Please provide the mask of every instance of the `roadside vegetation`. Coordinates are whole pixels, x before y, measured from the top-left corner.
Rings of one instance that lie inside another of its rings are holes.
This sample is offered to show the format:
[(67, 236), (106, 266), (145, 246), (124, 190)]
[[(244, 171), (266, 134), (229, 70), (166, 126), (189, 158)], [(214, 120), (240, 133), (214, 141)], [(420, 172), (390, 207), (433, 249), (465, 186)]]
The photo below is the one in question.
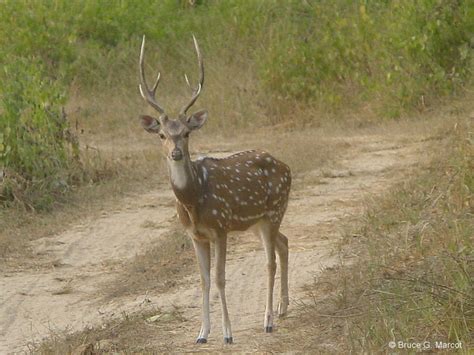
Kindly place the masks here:
[[(435, 350), (454, 350), (467, 354), (474, 346), (474, 225), (473, 221), (474, 203), (474, 152), (472, 131), (472, 112), (465, 112), (460, 119), (451, 114), (452, 121), (433, 137), (431, 161), (425, 163), (408, 179), (380, 198), (369, 201), (364, 219), (357, 225), (346, 226), (346, 235), (340, 245), (341, 265), (328, 269), (307, 289), (309, 297), (300, 304), (297, 321), (290, 319), (283, 325), (295, 331), (280, 339), (289, 350), (296, 343), (302, 350), (347, 352), (390, 351), (389, 342), (394, 341), (399, 352), (410, 351), (399, 347), (398, 342), (428, 344)], [(437, 348), (437, 343), (463, 344), (455, 348)]]

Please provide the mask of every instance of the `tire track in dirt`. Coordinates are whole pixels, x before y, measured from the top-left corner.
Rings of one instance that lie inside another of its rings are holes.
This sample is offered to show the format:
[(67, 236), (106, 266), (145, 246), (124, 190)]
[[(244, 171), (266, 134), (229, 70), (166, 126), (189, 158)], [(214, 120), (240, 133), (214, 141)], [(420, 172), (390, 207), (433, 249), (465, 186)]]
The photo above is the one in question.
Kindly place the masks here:
[[(42, 337), (67, 329), (79, 330), (87, 326), (94, 325), (106, 314), (110, 315), (117, 312), (113, 306), (105, 310), (99, 310), (96, 303), (98, 285), (112, 277), (108, 265), (113, 262), (126, 260), (140, 252), (155, 239), (165, 232), (174, 214), (173, 203), (156, 207), (156, 201), (161, 198), (172, 201), (171, 193), (165, 190), (144, 194), (138, 199), (133, 197), (124, 199), (121, 209), (113, 209), (84, 221), (62, 234), (37, 240), (31, 243), (36, 254), (51, 261), (52, 267), (18, 273), (12, 272), (3, 273), (0, 282), (0, 353), (24, 351), (26, 343), (39, 341)], [(148, 220), (156, 221), (164, 227), (162, 232), (141, 227), (143, 223)]]
[[(230, 348), (222, 346), (220, 306), (215, 288), (211, 290), (212, 332), (208, 344), (197, 347), (194, 341), (200, 326), (200, 307), (201, 301), (198, 271), (187, 277), (177, 290), (164, 294), (150, 294), (133, 297), (121, 297), (100, 305), (99, 284), (115, 278), (108, 265), (115, 261), (123, 262), (144, 250), (151, 242), (165, 232), (175, 214), (172, 194), (167, 185), (159, 190), (124, 199), (121, 208), (113, 208), (102, 215), (86, 220), (62, 234), (37, 240), (32, 244), (36, 252), (56, 261), (51, 269), (27, 270), (19, 273), (3, 272), (0, 284), (0, 353), (28, 350), (26, 344), (65, 329), (74, 331), (98, 324), (125, 311), (130, 313), (142, 310), (143, 298), (147, 298), (147, 307), (180, 308), (186, 320), (176, 330), (165, 335), (168, 341), (183, 351), (212, 351), (216, 350), (251, 351), (271, 342), (272, 338), (287, 329), (277, 329), (273, 335), (265, 335), (262, 329), (266, 284), (266, 261), (259, 238), (249, 233), (231, 235), (229, 239), (227, 270), (227, 285), (228, 305), (236, 343)], [(290, 316), (292, 311), (292, 304), (304, 295), (303, 286), (311, 282), (320, 270), (333, 265), (338, 261), (333, 249), (340, 235), (341, 221), (361, 215), (367, 194), (378, 194), (403, 177), (420, 158), (423, 143), (415, 142), (399, 144), (395, 139), (372, 135), (346, 138), (352, 147), (346, 156), (338, 162), (338, 168), (330, 171), (316, 170), (294, 179), (294, 186), (282, 231), (288, 236), (290, 244)], [(153, 221), (165, 228), (159, 230), (143, 228), (145, 221)], [(274, 298), (277, 304), (279, 289), (278, 269)], [(156, 206), (156, 201), (167, 201), (162, 205)]]

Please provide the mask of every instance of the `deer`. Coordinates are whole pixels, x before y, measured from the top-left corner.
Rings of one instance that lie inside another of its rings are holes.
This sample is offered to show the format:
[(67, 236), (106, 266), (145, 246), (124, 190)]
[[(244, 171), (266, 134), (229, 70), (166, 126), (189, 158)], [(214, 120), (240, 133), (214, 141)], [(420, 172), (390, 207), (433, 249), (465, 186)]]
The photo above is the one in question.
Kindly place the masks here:
[(157, 135), (161, 141), (168, 169), (170, 184), (175, 196), (178, 218), (192, 240), (200, 273), (202, 297), (202, 321), (196, 344), (206, 343), (211, 330), (210, 317), (210, 296), (211, 243), (215, 253), (215, 283), (219, 292), (222, 314), (222, 327), (225, 344), (233, 344), (231, 324), (227, 307), (225, 286), (226, 282), (225, 273), (227, 245), (227, 236), (229, 232), (251, 230), (261, 237), (267, 260), (267, 283), (266, 304), (264, 318), (264, 331), (270, 334), (273, 330), (273, 293), (276, 269), (276, 252), (279, 258), (281, 275), (280, 299), (278, 306), (278, 317), (285, 316), (289, 304), (288, 287), (288, 239), (279, 229), (287, 208), (291, 184), (291, 172), (289, 167), (263, 150), (252, 150), (236, 153), (224, 158), (205, 157), (192, 161), (189, 150), (189, 138), (191, 133), (201, 128), (208, 118), (208, 110), (201, 110), (191, 114), (186, 114), (200, 96), (204, 83), (204, 64), (197, 40), (193, 34), (193, 41), (198, 60), (199, 78), (197, 86), (193, 88), (185, 74), (185, 80), (192, 93), (191, 99), (182, 107), (177, 118), (170, 118), (155, 97), (161, 74), (159, 72), (151, 90), (147, 83), (144, 64), (145, 36), (143, 36), (139, 60), (140, 93), (144, 100), (160, 114), (157, 118), (147, 115), (140, 115), (141, 124), (146, 131)]

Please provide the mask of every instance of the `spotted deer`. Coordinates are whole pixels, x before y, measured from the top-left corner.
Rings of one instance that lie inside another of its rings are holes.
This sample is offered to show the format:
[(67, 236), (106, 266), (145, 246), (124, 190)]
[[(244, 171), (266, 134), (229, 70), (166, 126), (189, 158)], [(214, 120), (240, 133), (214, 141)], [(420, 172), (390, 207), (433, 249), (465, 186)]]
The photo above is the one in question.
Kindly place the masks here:
[[(145, 35), (141, 47), (139, 63), (140, 73), (140, 92), (145, 101), (159, 113), (158, 119), (145, 115), (140, 116), (142, 125), (147, 132), (158, 134), (165, 152), (172, 190), (175, 194), (178, 217), (192, 239), (200, 271), (202, 291), (202, 324), (196, 343), (206, 343), (210, 330), (210, 245), (214, 243), (216, 270), (216, 285), (219, 292), (222, 309), (222, 324), (225, 343), (230, 344), (233, 340), (225, 293), (225, 274), (227, 234), (232, 231), (244, 231), (251, 228), (261, 236), (266, 254), (268, 275), (264, 330), (269, 334), (273, 329), (273, 292), (276, 269), (275, 250), (279, 256), (281, 272), (281, 289), (278, 310), (279, 317), (285, 315), (289, 301), (288, 294), (288, 240), (280, 231), (280, 225), (287, 207), (291, 183), (291, 175), (289, 167), (263, 150), (253, 150), (237, 153), (221, 159), (208, 157), (191, 161), (188, 145), (190, 133), (201, 128), (207, 120), (208, 113), (205, 109), (188, 115), (187, 111), (195, 103), (201, 92), (204, 82), (204, 65), (197, 41), (193, 37), (200, 73), (199, 81), (189, 102), (184, 105), (176, 119), (170, 119), (155, 97), (160, 78), (159, 74), (150, 90), (145, 77), (144, 62)], [(186, 83), (192, 88), (185, 74)]]

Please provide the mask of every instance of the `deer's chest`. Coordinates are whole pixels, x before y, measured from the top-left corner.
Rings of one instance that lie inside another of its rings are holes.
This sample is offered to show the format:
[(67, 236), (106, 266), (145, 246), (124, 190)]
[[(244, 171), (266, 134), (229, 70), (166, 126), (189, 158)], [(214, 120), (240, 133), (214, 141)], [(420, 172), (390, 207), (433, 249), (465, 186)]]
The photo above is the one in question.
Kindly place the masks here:
[(177, 200), (177, 207), (178, 217), (180, 221), (192, 238), (199, 241), (212, 241), (216, 239), (218, 234), (216, 229), (213, 223), (209, 223), (206, 218), (203, 218), (203, 214), (198, 212), (200, 211), (195, 208), (187, 208)]

